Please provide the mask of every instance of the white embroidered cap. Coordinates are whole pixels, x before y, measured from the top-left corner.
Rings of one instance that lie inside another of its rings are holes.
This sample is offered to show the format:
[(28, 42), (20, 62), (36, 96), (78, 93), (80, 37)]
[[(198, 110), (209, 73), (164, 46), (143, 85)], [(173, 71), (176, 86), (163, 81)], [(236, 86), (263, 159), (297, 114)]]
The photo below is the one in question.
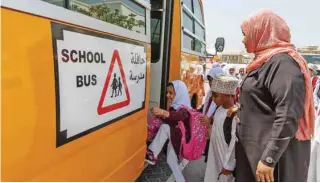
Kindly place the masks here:
[(229, 75), (223, 74), (218, 74), (214, 76), (211, 82), (212, 82), (212, 86), (211, 89), (213, 92), (225, 94), (231, 95), (235, 95), (236, 93), (236, 88), (237, 90), (239, 80), (235, 77)]

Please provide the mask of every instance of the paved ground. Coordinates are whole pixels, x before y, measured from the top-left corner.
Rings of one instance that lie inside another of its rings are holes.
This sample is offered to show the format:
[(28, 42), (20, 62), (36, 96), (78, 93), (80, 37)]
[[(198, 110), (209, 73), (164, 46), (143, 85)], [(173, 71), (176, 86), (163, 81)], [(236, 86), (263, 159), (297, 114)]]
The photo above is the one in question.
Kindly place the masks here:
[(198, 160), (189, 162), (185, 169), (184, 169), (183, 173), (185, 177), (188, 182), (204, 182), (204, 179), (206, 167), (206, 163), (204, 163), (204, 157)]
[[(156, 165), (152, 166), (149, 166), (145, 169), (137, 180), (137, 182), (174, 182), (175, 180), (169, 167), (166, 162), (166, 156), (162, 154), (159, 158)], [(185, 161), (180, 165), (181, 169), (183, 169), (183, 174), (188, 182), (203, 182), (204, 180), (205, 171), (206, 165), (204, 162), (204, 157), (200, 159), (195, 161), (189, 162)]]
[(139, 178), (138, 178), (136, 182), (166, 182), (168, 178), (172, 173), (167, 163), (166, 162), (166, 157), (164, 154), (160, 154), (159, 158), (156, 165), (153, 166), (149, 165), (141, 174)]

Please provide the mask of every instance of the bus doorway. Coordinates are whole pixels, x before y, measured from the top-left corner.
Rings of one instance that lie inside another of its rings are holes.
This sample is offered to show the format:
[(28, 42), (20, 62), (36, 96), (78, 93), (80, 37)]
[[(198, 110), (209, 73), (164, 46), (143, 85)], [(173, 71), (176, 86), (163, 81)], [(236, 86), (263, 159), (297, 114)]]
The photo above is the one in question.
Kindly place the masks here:
[(171, 42), (172, 16), (172, 0), (151, 0), (151, 16), (150, 23), (151, 27), (150, 31), (151, 49), (151, 66), (150, 89), (150, 94), (149, 107), (151, 108), (157, 106), (162, 108), (166, 108), (166, 85), (168, 84), (169, 72), (169, 63)]

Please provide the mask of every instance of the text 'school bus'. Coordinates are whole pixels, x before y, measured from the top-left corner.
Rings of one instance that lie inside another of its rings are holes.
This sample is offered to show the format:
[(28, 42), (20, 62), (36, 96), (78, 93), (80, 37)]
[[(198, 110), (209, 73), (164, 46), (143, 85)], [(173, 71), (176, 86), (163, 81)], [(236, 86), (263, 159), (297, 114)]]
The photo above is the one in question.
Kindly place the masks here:
[[(2, 89), (1, 168), (2, 181), (135, 181), (143, 169), (146, 149), (147, 119), (149, 108), (153, 106), (166, 107), (165, 92), (169, 80), (184, 79), (188, 82), (191, 97), (193, 97), (195, 106), (201, 104), (203, 89), (192, 65), (199, 65), (205, 57), (205, 32), (201, 2), (196, 0), (62, 0), (2, 0), (1, 6), (2, 36), (2, 50), (1, 85)], [(182, 75), (189, 72), (189, 79)]]

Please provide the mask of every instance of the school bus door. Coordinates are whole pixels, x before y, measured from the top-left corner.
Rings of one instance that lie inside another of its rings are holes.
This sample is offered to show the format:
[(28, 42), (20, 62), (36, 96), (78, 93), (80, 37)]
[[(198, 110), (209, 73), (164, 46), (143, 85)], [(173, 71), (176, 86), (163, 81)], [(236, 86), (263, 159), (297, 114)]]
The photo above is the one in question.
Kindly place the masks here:
[(172, 22), (173, 0), (152, 0), (151, 3), (151, 45), (152, 49), (151, 60), (151, 71), (150, 94), (150, 99), (149, 104), (150, 108), (157, 106), (164, 108), (166, 107), (166, 85), (168, 84), (169, 72), (169, 65), (171, 38)]

